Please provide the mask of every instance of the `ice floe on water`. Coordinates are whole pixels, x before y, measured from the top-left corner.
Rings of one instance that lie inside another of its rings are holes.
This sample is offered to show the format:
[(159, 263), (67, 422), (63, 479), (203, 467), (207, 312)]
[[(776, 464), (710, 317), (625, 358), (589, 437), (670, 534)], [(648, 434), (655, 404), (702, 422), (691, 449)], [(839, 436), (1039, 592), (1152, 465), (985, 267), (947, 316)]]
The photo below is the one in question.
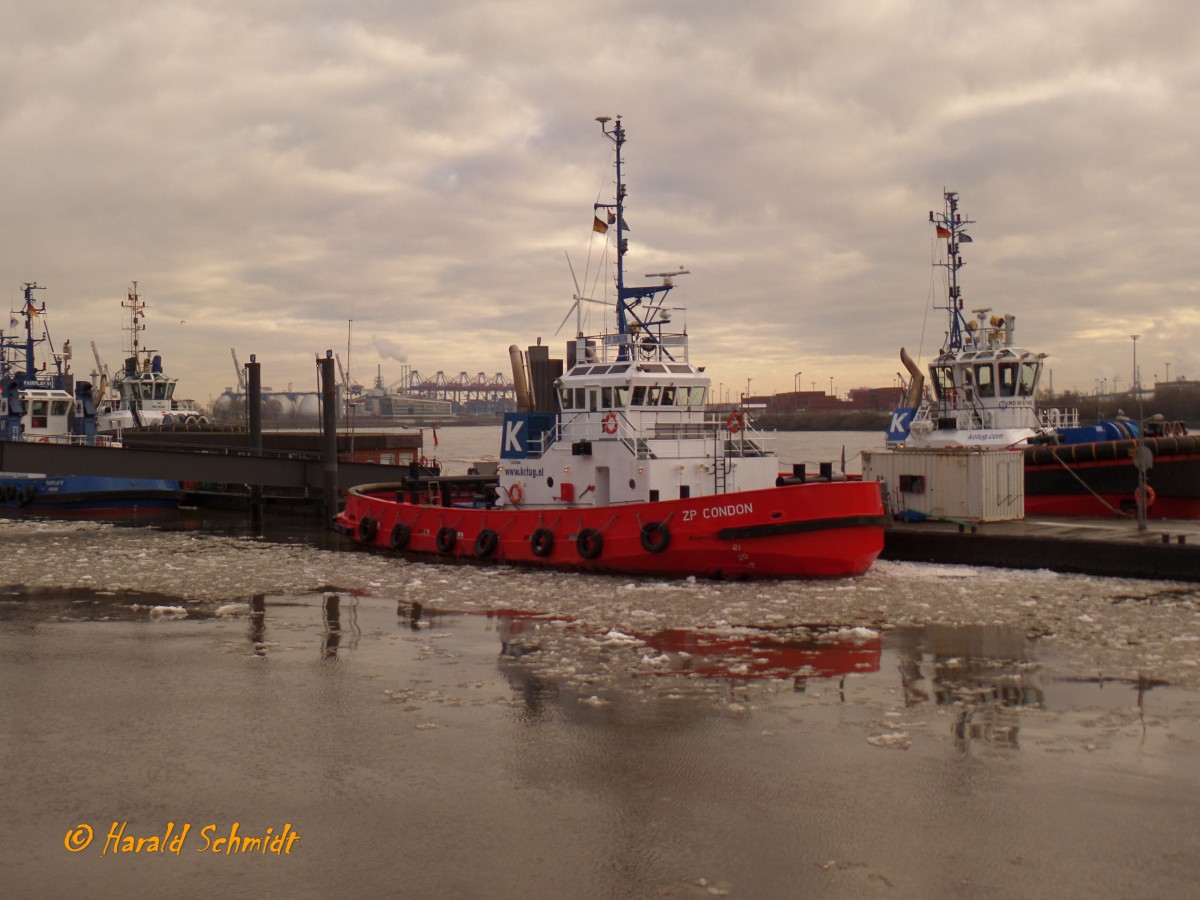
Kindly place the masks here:
[(5, 583), (0, 598), (28, 593), (84, 591), (197, 615), (243, 615), (254, 596), (338, 592), (373, 596), (430, 612), (514, 610), (575, 623), (576, 629), (558, 629), (558, 640), (587, 638), (601, 654), (629, 650), (636, 664), (649, 655), (642, 645), (644, 633), (671, 629), (746, 630), (777, 634), (780, 630), (822, 625), (820, 636), (867, 640), (890, 629), (933, 623), (948, 626), (1001, 626), (1035, 639), (1074, 666), (1121, 675), (1200, 684), (1200, 586), (1173, 582), (880, 561), (863, 577), (839, 580), (731, 583), (692, 579), (662, 581), (496, 567), (426, 563), (354, 549), (324, 549), (302, 542), (279, 542), (204, 532), (175, 531), (59, 521), (2, 520), (0, 530), (6, 558)]

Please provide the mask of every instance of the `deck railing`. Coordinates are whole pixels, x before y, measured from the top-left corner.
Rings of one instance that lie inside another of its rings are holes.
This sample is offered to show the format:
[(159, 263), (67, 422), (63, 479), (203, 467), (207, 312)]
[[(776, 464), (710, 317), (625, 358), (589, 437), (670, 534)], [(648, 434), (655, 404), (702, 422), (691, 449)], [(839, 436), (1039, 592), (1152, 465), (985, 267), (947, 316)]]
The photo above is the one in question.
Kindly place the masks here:
[(775, 438), (755, 428), (743, 415), (705, 413), (703, 419), (696, 419), (694, 412), (681, 409), (677, 411), (639, 412), (632, 414), (642, 422), (639, 428), (624, 410), (614, 410), (602, 420), (585, 419), (583, 414), (566, 422), (558, 421), (552, 430), (529, 442), (530, 453), (540, 457), (553, 444), (567, 439), (566, 432), (570, 433), (570, 441), (619, 441), (628, 448), (631, 454), (640, 458), (669, 458), (698, 455), (694, 453), (684, 453), (684, 441), (702, 441), (717, 450), (704, 454), (730, 458), (757, 457), (774, 454)]

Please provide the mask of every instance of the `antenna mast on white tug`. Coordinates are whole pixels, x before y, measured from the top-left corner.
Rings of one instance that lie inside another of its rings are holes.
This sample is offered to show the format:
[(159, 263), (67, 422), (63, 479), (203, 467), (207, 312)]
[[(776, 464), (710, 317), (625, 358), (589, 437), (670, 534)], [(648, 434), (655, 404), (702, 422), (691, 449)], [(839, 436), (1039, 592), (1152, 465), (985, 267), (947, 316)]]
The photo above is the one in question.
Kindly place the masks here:
[(947, 242), (947, 261), (934, 264), (946, 268), (948, 272), (948, 305), (950, 325), (946, 350), (956, 351), (962, 348), (962, 331), (965, 324), (962, 317), (963, 303), (957, 272), (965, 264), (959, 254), (960, 243), (970, 243), (973, 239), (962, 230), (966, 225), (975, 224), (973, 220), (963, 219), (958, 211), (958, 192), (945, 191), (946, 211), (942, 213), (929, 212), (929, 221), (935, 224), (938, 238), (945, 238)]

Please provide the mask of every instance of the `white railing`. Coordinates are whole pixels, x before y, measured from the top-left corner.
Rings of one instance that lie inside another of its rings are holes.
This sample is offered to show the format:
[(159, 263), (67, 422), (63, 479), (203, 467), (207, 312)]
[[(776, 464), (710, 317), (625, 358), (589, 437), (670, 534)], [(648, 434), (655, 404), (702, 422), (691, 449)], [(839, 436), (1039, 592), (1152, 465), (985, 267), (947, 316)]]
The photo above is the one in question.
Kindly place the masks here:
[(1044, 428), (1058, 429), (1079, 427), (1080, 423), (1079, 411), (1075, 408), (1050, 408), (1038, 410), (1038, 422)]
[[(559, 441), (620, 441), (636, 456), (646, 456), (653, 441), (655, 456), (695, 456), (693, 452), (683, 453), (683, 442), (703, 441), (718, 447), (717, 456), (732, 458), (770, 455), (774, 453), (775, 437), (767, 435), (753, 426), (742, 413), (718, 414), (705, 413), (704, 419), (695, 419), (695, 413), (681, 409), (676, 411), (636, 412), (631, 415), (642, 423), (636, 427), (625, 410), (612, 410), (599, 420), (590, 417), (596, 414), (580, 414), (565, 423), (560, 420), (551, 431), (544, 434), (542, 441), (534, 440), (529, 441), (529, 450), (537, 456), (543, 455), (548, 447)], [(676, 453), (664, 453), (672, 443), (677, 447)]]
[(115, 438), (104, 435), (91, 436), (67, 434), (42, 434), (26, 432), (20, 436), (19, 440), (25, 443), (45, 443), (62, 445), (110, 447), (121, 447), (121, 442)]

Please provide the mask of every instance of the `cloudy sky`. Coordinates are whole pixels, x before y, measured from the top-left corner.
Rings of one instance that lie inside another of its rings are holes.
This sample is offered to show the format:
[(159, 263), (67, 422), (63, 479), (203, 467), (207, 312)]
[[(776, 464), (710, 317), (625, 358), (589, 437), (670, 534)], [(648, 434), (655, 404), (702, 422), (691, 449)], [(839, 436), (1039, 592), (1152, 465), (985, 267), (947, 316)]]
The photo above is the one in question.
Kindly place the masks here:
[(161, 352), (185, 395), (206, 403), (235, 381), (231, 347), (243, 363), (257, 353), (265, 386), (316, 390), (315, 356), (330, 348), (349, 360), (356, 381), (399, 381), (401, 361), (423, 373), (508, 372), (507, 347), (543, 338), (559, 348), (573, 326), (554, 337), (574, 292), (567, 256), (593, 295), (605, 294), (604, 240), (591, 234), (592, 203), (612, 198), (612, 150), (594, 117), (624, 116), (631, 273), (689, 268), (672, 298), (687, 305), (693, 355), (726, 390), (847, 389), (895, 383), (900, 346), (927, 361), (945, 330), (929, 215), (953, 189), (974, 225), (962, 276), (966, 306), (1016, 314), (1018, 344), (1049, 353), (1055, 388), (1129, 387), (1136, 343), (1142, 380), (1199, 376), (1200, 8), (1188, 0), (920, 0), (617, 1), (587, 5), (544, 0), (322, 0), (107, 0), (14, 0), (0, 10), (0, 141), (3, 151), (0, 287), (16, 309), (24, 281), (42, 283), (55, 342), (72, 339), (77, 376), (93, 367), (90, 340), (113, 369), (125, 346), (121, 301), (133, 279), (150, 306), (144, 341)]

